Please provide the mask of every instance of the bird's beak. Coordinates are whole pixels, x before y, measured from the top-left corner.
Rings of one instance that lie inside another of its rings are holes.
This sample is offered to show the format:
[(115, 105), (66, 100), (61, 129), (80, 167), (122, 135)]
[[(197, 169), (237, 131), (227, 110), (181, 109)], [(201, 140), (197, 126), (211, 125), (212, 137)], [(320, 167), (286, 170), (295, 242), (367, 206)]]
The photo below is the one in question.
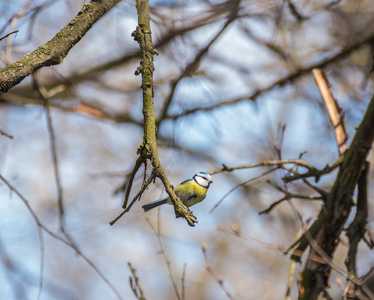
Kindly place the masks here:
[(211, 179), (209, 183), (213, 183), (213, 181)]

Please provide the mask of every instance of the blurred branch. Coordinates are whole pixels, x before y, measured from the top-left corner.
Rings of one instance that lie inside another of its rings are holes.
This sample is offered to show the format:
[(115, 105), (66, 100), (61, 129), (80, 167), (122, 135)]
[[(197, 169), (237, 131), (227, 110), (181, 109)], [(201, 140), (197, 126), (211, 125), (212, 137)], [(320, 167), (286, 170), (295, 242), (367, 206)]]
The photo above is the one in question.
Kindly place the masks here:
[(344, 154), (347, 148), (347, 144), (348, 136), (345, 127), (344, 117), (344, 113), (338, 102), (334, 97), (330, 89), (330, 85), (326, 75), (322, 70), (315, 68), (312, 72), (325, 104), (332, 124), (334, 129), (335, 134), (339, 152), (340, 156)]
[(185, 262), (183, 269), (181, 281), (181, 300), (185, 300), (186, 299), (185, 296), (185, 277), (187, 264)]
[[(288, 250), (286, 247), (278, 245), (273, 245), (243, 233), (239, 226), (237, 224), (233, 224), (230, 228), (227, 228), (223, 226), (220, 226), (219, 229), (224, 232), (231, 234), (235, 236), (251, 242), (263, 248), (280, 252), (285, 255), (290, 255)], [(306, 258), (310, 260), (316, 261), (321, 263), (323, 264), (327, 262), (324, 259), (319, 256), (309, 256), (309, 257), (301, 252), (300, 252), (296, 254), (292, 254), (294, 255)]]
[(43, 285), (44, 271), (45, 255), (45, 251), (43, 233), (42, 229), (39, 225), (38, 227), (38, 231), (40, 243), (40, 270), (39, 289), (37, 299), (39, 300), (41, 297)]
[(78, 43), (92, 26), (108, 11), (115, 5), (112, 0), (102, 0), (100, 1), (92, 1), (84, 5), (76, 17), (58, 33), (57, 33), (53, 39), (43, 45), (40, 46), (31, 53), (27, 54), (19, 60), (1, 69), (0, 70), (0, 92), (6, 92), (11, 88), (22, 81), (26, 77), (41, 68), (62, 63), (63, 59), (67, 56), (72, 47)]
[(189, 110), (185, 110), (183, 113), (174, 115), (168, 115), (164, 118), (174, 120), (197, 112), (202, 111), (210, 111), (223, 106), (235, 104), (244, 101), (253, 101), (261, 95), (272, 90), (276, 87), (282, 87), (294, 82), (296, 80), (305, 75), (310, 73), (314, 68), (320, 69), (325, 67), (344, 58), (349, 55), (356, 50), (365, 45), (370, 44), (374, 41), (374, 34), (366, 37), (361, 40), (357, 41), (338, 51), (335, 55), (320, 62), (315, 64), (297, 69), (283, 77), (278, 79), (264, 88), (257, 89), (257, 90), (249, 94), (231, 99), (206, 107), (197, 107)]
[(291, 13), (298, 21), (301, 21), (305, 19), (307, 17), (305, 17), (299, 12), (297, 8), (293, 2), (290, 1), (292, 0), (286, 0), (287, 3)]
[[(370, 102), (362, 121), (358, 128), (350, 146), (345, 155), (334, 184), (327, 198), (326, 205), (321, 211), (317, 219), (298, 242), (297, 251), (304, 251), (312, 239), (314, 242), (313, 250), (317, 244), (328, 257), (331, 257), (339, 243), (339, 237), (343, 229), (351, 210), (353, 204), (352, 197), (361, 175), (362, 171), (366, 164), (366, 159), (374, 140), (374, 132), (372, 129), (374, 126), (374, 96)], [(301, 276), (299, 299), (316, 299), (320, 293), (323, 293), (328, 284), (328, 280), (331, 270), (330, 266), (321, 265), (317, 263), (309, 263), (308, 261)]]
[[(9, 30), (14, 32), (17, 23), (20, 18), (25, 15), (26, 11), (33, 1), (34, 0), (28, 0), (23, 6), (21, 10), (16, 13), (9, 23)], [(8, 65), (11, 61), (11, 51), (12, 53), (11, 40), (9, 39), (4, 43), (6, 43), (5, 50), (5, 54), (3, 58), (4, 62)]]
[(268, 183), (280, 192), (284, 194), (283, 198), (271, 204), (270, 207), (258, 213), (261, 215), (262, 214), (266, 214), (270, 213), (272, 209), (276, 207), (279, 204), (286, 200), (290, 200), (294, 198), (298, 199), (311, 200), (325, 200), (324, 196), (311, 196), (299, 194), (292, 193), (275, 184), (270, 181), (267, 181)]
[[(209, 172), (211, 175), (220, 173), (225, 172), (231, 172), (235, 170), (246, 169), (269, 166), (278, 166), (278, 168), (282, 168), (294, 174), (294, 175), (284, 177), (283, 179), (287, 182), (293, 181), (302, 178), (315, 177), (316, 183), (321, 176), (330, 173), (342, 163), (343, 159), (344, 158), (340, 157), (331, 165), (327, 165), (321, 170), (318, 169), (304, 160), (302, 159), (292, 159), (272, 160), (268, 160), (256, 163), (245, 164), (241, 165), (233, 166), (229, 167), (223, 164), (223, 167)], [(286, 164), (291, 164), (303, 167), (309, 171), (301, 174), (296, 171), (291, 169), (284, 166)]]
[(135, 267), (134, 269), (129, 261), (128, 264), (128, 265), (132, 274), (132, 278), (130, 275), (129, 280), (130, 286), (133, 293), (138, 300), (146, 300), (146, 298), (144, 296), (144, 294), (142, 288), (140, 284), (139, 278), (137, 277)]
[(5, 136), (11, 139), (13, 139), (13, 136), (10, 135), (0, 129), (0, 134)]
[(59, 213), (59, 223), (61, 231), (73, 246), (77, 249), (77, 245), (72, 238), (65, 228), (64, 223), (64, 203), (63, 190), (62, 186), (60, 173), (59, 168), (59, 163), (57, 153), (55, 133), (53, 126), (50, 108), (48, 96), (49, 93), (44, 88), (40, 86), (37, 79), (36, 74), (32, 74), (34, 88), (39, 94), (41, 99), (44, 103), (46, 113), (48, 133), (49, 133), (50, 145), (51, 154), (53, 162), (54, 175), (56, 184)]
[[(101, 74), (112, 69), (117, 68), (123, 65), (141, 57), (140, 50), (135, 51), (126, 51), (122, 57), (108, 57), (109, 61), (106, 61), (98, 65), (87, 66), (87, 69), (81, 71), (81, 73), (74, 73), (69, 75), (68, 77), (50, 78), (45, 86), (49, 90), (50, 90), (59, 85), (63, 85), (67, 93), (72, 93), (72, 88), (74, 84), (84, 81), (96, 81)], [(221, 22), (221, 17), (228, 13), (224, 10), (217, 13), (216, 9), (208, 9), (194, 18), (186, 20), (177, 28), (172, 20), (168, 26), (167, 31), (155, 42), (155, 48), (160, 49), (164, 48), (170, 44), (179, 37), (182, 37), (195, 30), (205, 26)], [(17, 86), (17, 93), (27, 95), (30, 89), (28, 86), (23, 87)], [(30, 96), (28, 100), (28, 104), (41, 105), (37, 101)], [(50, 0), (42, 7), (49, 5), (55, 1)], [(152, 12), (154, 16), (157, 12), (153, 10)], [(41, 9), (41, 7), (37, 7), (33, 9)], [(12, 103), (12, 97), (8, 102)], [(231, 5), (229, 0), (227, 6)], [(19, 103), (15, 103), (15, 105), (20, 105)]]
[(229, 299), (234, 299), (229, 291), (225, 288), (223, 279), (217, 276), (214, 270), (208, 261), (207, 254), (207, 245), (204, 241), (202, 244), (202, 249), (204, 257), (204, 265), (208, 272), (214, 279), (219, 285)]
[(359, 179), (358, 184), (357, 207), (355, 218), (349, 226), (347, 231), (347, 235), (349, 239), (349, 249), (347, 257), (346, 264), (348, 272), (348, 283), (344, 299), (351, 299), (349, 295), (352, 295), (356, 289), (356, 286), (352, 280), (351, 282), (351, 278), (357, 279), (356, 259), (357, 255), (358, 246), (359, 242), (363, 239), (365, 232), (365, 227), (367, 222), (368, 210), (368, 199), (367, 195), (368, 183), (369, 177), (370, 163), (366, 162), (365, 168), (362, 172)]
[[(153, 168), (152, 173), (150, 178), (158, 177), (162, 182), (174, 206), (176, 217), (183, 217), (187, 221), (188, 225), (193, 226), (198, 221), (192, 213), (180, 200), (176, 195), (167, 177), (159, 159), (157, 147), (156, 134), (157, 129), (156, 124), (154, 110), (154, 88), (153, 75), (154, 69), (153, 56), (158, 54), (157, 50), (153, 47), (150, 23), (149, 3), (148, 0), (138, 0), (136, 5), (138, 16), (138, 25), (136, 29), (132, 34), (134, 38), (139, 44), (141, 51), (142, 57), (140, 65), (135, 72), (135, 75), (142, 75), (143, 106), (144, 126), (144, 131), (143, 142), (137, 150), (138, 158), (131, 174), (129, 178), (134, 178), (140, 167), (143, 163), (145, 165), (144, 172), (147, 172), (147, 160), (151, 162)], [(125, 210), (109, 224), (112, 225), (125, 213), (131, 208), (127, 205), (133, 181), (129, 179), (125, 196), (123, 207)], [(152, 180), (143, 181), (142, 189), (133, 200), (131, 205), (135, 202), (138, 197), (138, 200), (147, 186), (143, 184), (150, 184)]]
[(229, 7), (231, 11), (229, 13), (228, 18), (222, 29), (213, 37), (209, 43), (198, 52), (193, 60), (186, 66), (184, 70), (177, 79), (172, 82), (170, 88), (171, 90), (167, 98), (161, 111), (161, 115), (156, 122), (156, 127), (159, 128), (161, 123), (165, 120), (169, 108), (174, 97), (177, 86), (182, 79), (189, 76), (192, 76), (193, 74), (198, 68), (203, 58), (208, 52), (211, 47), (225, 31), (233, 21), (235, 21), (238, 15), (241, 0), (230, 0), (226, 2)]
[(40, 86), (35, 74), (32, 75), (33, 80), (33, 84), (35, 89), (38, 93), (41, 99), (44, 103), (46, 113), (47, 125), (50, 141), (51, 152), (53, 161), (53, 165), (58, 197), (58, 204), (60, 217), (59, 222), (60, 220), (60, 228), (64, 233), (63, 224), (64, 215), (63, 192), (59, 169), (58, 159), (57, 155), (56, 144), (55, 134), (52, 122), (51, 113), (50, 111), (49, 100), (45, 94), (48, 92)]
[(94, 270), (99, 276), (108, 286), (116, 295), (118, 299), (122, 299), (121, 295), (112, 284), (91, 260), (86, 257), (81, 251), (68, 241), (62, 238), (53, 232), (44, 225), (39, 219), (35, 212), (30, 205), (28, 200), (7, 180), (0, 174), (0, 180), (4, 182), (6, 186), (20, 198), (25, 205), (32, 216), (37, 225), (39, 233), (41, 228), (43, 230), (53, 238), (63, 243), (72, 249), (76, 251), (76, 253), (84, 259)]
[[(152, 229), (156, 235), (161, 249), (160, 251), (164, 258), (165, 263), (166, 263), (170, 279), (177, 299), (180, 300), (181, 300), (177, 286), (174, 280), (174, 278), (172, 273), (170, 260), (168, 258), (165, 250), (164, 245), (161, 234), (160, 233), (160, 219), (158, 216), (158, 230), (152, 225), (148, 218), (146, 218), (146, 220), (149, 225)], [(182, 283), (182, 296), (184, 291), (184, 286)]]
[(274, 167), (276, 168), (271, 169), (256, 177), (250, 179), (235, 186), (220, 199), (213, 207), (210, 211), (209, 213), (211, 213), (222, 203), (224, 199), (228, 196), (234, 191), (238, 188), (249, 183), (265, 176), (268, 174), (272, 173), (273, 171), (278, 170), (278, 167)]
[[(49, 98), (49, 106), (52, 108), (57, 109), (63, 112), (72, 113), (103, 121), (109, 121), (117, 123), (131, 123), (141, 127), (143, 123), (132, 117), (129, 113), (115, 112), (111, 112), (105, 109), (104, 107), (90, 103), (89, 98), (87, 101), (81, 100), (79, 102), (75, 100), (70, 101), (64, 98), (63, 102), (59, 100), (55, 101), (51, 99), (61, 96), (60, 93), (65, 92), (66, 86), (61, 84), (56, 86), (46, 84), (42, 84), (46, 93), (46, 97)], [(40, 98), (40, 96), (37, 92), (35, 96), (30, 94), (26, 96), (22, 96), (18, 94), (12, 93), (13, 91), (0, 95), (0, 103), (9, 104), (18, 106), (33, 105), (44, 105)]]

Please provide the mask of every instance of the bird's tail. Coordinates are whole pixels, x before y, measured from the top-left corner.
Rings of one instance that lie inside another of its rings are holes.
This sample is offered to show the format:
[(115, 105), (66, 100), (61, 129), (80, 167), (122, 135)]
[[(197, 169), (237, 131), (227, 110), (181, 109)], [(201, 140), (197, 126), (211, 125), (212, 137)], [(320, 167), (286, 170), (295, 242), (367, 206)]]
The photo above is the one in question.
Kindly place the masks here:
[(147, 204), (143, 205), (142, 207), (144, 210), (146, 212), (154, 208), (167, 203), (167, 198), (163, 198), (165, 199), (156, 200)]

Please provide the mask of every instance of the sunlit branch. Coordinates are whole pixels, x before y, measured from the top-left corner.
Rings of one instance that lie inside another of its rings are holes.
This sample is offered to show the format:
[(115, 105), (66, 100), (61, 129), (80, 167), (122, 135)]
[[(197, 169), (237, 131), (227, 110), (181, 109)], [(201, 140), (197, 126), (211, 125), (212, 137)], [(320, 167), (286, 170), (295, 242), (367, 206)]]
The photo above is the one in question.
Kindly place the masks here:
[[(180, 200), (176, 195), (168, 179), (160, 161), (157, 148), (156, 133), (157, 129), (156, 125), (154, 109), (154, 83), (153, 79), (154, 65), (154, 55), (158, 55), (157, 50), (153, 47), (150, 20), (149, 4), (148, 0), (138, 0), (136, 5), (138, 17), (138, 25), (136, 29), (132, 34), (134, 40), (138, 42), (141, 52), (142, 58), (139, 66), (135, 72), (135, 75), (142, 75), (143, 111), (144, 123), (143, 127), (144, 129), (143, 142), (139, 147), (137, 151), (138, 157), (132, 172), (129, 178), (134, 178), (140, 167), (143, 163), (145, 167), (143, 172), (147, 172), (147, 160), (149, 160), (153, 168), (151, 177), (158, 177), (164, 185), (165, 189), (169, 196), (174, 207), (176, 217), (182, 217), (187, 221), (188, 225), (193, 226), (197, 223), (197, 219), (192, 213)], [(128, 182), (126, 195), (123, 207), (125, 210), (114, 220), (109, 224), (113, 225), (125, 212), (129, 211), (130, 206), (126, 207), (128, 198), (132, 185), (132, 181)], [(142, 191), (136, 195), (140, 198)], [(147, 173), (144, 173), (145, 178)], [(143, 183), (146, 181), (143, 178)], [(135, 201), (134, 199), (131, 206)]]
[(319, 89), (328, 112), (331, 122), (333, 126), (338, 147), (339, 153), (340, 155), (344, 154), (347, 149), (347, 144), (348, 136), (345, 127), (344, 117), (344, 113), (338, 102), (334, 97), (330, 89), (330, 85), (327, 78), (326, 74), (321, 70), (316, 68), (312, 70), (314, 77)]
[(6, 92), (11, 88), (22, 81), (26, 77), (43, 67), (60, 64), (67, 55), (73, 46), (78, 43), (87, 32), (102, 16), (114, 6), (113, 0), (103, 0), (101, 1), (92, 1), (84, 5), (83, 7), (76, 17), (58, 33), (57, 33), (53, 39), (38, 48), (32, 52), (27, 54), (22, 58), (15, 62), (1, 69), (0, 70), (0, 92)]

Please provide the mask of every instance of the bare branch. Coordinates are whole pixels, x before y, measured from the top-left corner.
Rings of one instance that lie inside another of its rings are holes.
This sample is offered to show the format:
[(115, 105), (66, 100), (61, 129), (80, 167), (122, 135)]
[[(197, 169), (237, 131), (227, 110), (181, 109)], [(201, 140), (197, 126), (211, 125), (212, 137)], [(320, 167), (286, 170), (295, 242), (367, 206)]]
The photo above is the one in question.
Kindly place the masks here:
[(0, 92), (6, 92), (12, 87), (19, 83), (26, 77), (41, 68), (62, 63), (63, 59), (67, 56), (72, 47), (79, 42), (91, 27), (108, 11), (114, 6), (113, 1), (109, 0), (104, 0), (100, 1), (92, 1), (84, 5), (83, 7), (76, 17), (67, 25), (51, 40), (25, 56), (19, 60), (1, 69), (0, 70)]

